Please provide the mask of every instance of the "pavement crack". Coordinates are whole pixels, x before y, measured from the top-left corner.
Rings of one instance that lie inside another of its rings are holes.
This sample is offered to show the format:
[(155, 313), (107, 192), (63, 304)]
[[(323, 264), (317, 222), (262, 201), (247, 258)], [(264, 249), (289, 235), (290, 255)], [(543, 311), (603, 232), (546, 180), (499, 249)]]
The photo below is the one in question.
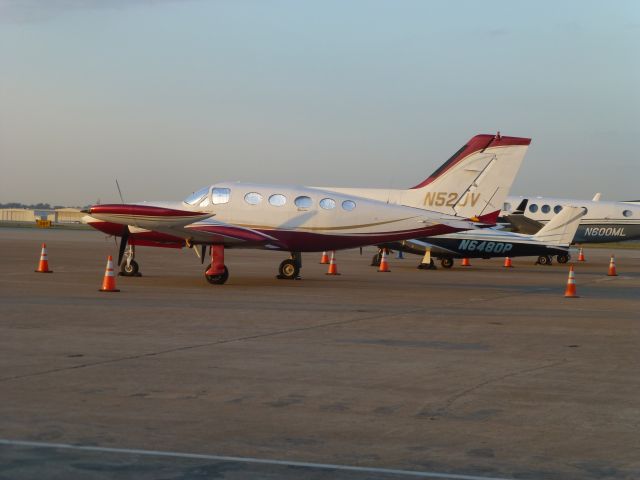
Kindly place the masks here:
[[(454, 404), (464, 397), (486, 386), (509, 378), (531, 373), (542, 370), (555, 367), (570, 362), (566, 359), (561, 359), (563, 360), (553, 362), (540, 366), (516, 370), (499, 376), (487, 379), (457, 393), (451, 396), (444, 401), (444, 405), (435, 411), (435, 415), (443, 415), (447, 414)], [(427, 404), (420, 411), (428, 411)]]

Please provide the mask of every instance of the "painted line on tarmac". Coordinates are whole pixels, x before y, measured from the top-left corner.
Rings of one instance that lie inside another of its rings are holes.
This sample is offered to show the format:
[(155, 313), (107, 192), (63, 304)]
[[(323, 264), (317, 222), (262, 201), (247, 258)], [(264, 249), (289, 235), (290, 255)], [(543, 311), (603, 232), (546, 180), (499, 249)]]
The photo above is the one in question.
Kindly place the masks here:
[(367, 473), (414, 477), (430, 478), (446, 480), (510, 480), (504, 478), (459, 474), (432, 472), (356, 466), (293, 461), (216, 455), (150, 450), (77, 445), (69, 444), (28, 441), (5, 439), (0, 439), (0, 445), (56, 449), (64, 449), (93, 452), (138, 455), (161, 457), (194, 459), (267, 465), (316, 469), (345, 471)]

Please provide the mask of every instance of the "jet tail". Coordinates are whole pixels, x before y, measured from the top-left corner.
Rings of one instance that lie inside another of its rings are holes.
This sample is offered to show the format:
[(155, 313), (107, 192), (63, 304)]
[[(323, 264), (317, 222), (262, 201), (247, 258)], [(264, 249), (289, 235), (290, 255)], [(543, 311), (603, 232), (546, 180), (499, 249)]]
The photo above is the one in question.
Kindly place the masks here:
[(501, 210), (516, 175), (519, 169), (532, 139), (526, 138), (502, 136), (498, 135), (477, 135), (470, 140), (430, 176), (422, 182), (406, 192), (403, 196), (403, 204), (470, 218), (492, 215)]
[(548, 244), (566, 246), (571, 244), (578, 228), (581, 218), (588, 212), (584, 207), (566, 206), (557, 214), (541, 229), (532, 238)]

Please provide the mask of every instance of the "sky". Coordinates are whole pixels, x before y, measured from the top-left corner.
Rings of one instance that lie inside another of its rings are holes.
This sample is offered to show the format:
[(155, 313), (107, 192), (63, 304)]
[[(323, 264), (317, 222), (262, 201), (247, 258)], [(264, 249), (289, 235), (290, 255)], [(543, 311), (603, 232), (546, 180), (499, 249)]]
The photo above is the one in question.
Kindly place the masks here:
[(511, 193), (589, 199), (598, 191), (607, 199), (640, 199), (640, 158), (637, 145), (640, 134), (640, 1), (538, 1), (314, 0), (0, 0), (0, 203), (12, 202), (81, 205), (119, 200), (115, 179), (120, 183), (125, 201), (180, 200), (199, 187), (221, 181), (246, 181), (267, 183), (402, 188), (417, 185), (476, 133), (496, 133), (534, 139)]

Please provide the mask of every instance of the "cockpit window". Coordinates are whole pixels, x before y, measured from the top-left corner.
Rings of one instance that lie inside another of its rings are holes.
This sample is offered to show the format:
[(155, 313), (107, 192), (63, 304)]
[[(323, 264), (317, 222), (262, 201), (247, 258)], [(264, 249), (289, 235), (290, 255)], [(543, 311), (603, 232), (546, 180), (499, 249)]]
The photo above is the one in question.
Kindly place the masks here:
[(212, 204), (224, 204), (229, 202), (230, 198), (230, 188), (214, 188), (212, 192)]
[(195, 205), (198, 203), (207, 195), (209, 191), (209, 187), (205, 187), (193, 193), (184, 200), (184, 203), (191, 205)]

